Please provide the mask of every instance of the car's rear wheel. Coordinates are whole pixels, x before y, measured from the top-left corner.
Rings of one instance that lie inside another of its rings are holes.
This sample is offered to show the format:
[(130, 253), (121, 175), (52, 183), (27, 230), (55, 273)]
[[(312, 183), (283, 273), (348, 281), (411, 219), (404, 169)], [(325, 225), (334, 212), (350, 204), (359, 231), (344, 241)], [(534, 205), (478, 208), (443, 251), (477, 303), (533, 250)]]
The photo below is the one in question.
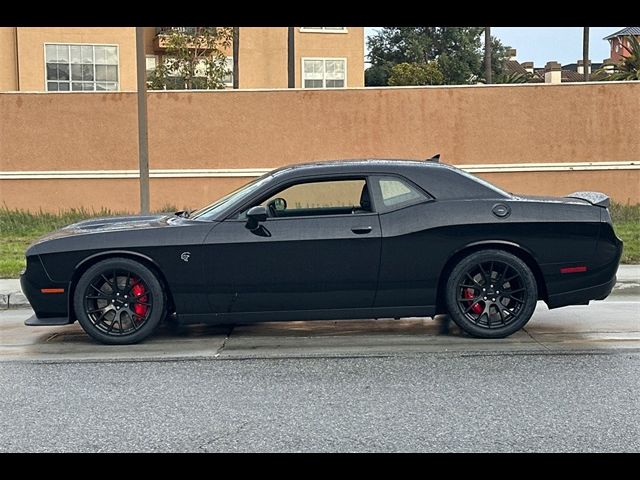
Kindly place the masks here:
[(446, 302), (451, 319), (463, 330), (472, 336), (484, 338), (502, 338), (510, 335), (523, 327), (530, 319), (535, 309), (538, 295), (535, 277), (526, 263), (513, 254), (500, 250), (482, 250), (472, 253), (464, 258), (453, 268), (446, 285)]
[(74, 306), (77, 319), (85, 331), (97, 341), (108, 344), (131, 344), (139, 342), (151, 334), (165, 315), (166, 298), (160, 283), (152, 271), (141, 263), (125, 258), (111, 258), (98, 262), (83, 273), (75, 287), (74, 298)]

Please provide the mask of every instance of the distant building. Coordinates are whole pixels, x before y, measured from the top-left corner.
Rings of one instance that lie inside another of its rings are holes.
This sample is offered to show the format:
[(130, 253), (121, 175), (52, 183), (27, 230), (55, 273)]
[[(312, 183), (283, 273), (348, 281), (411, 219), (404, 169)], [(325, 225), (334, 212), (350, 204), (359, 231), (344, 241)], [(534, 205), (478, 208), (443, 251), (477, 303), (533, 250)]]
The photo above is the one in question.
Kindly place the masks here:
[[(528, 75), (527, 83), (556, 83), (579, 82), (584, 81), (584, 69), (583, 60), (579, 60), (575, 63), (568, 64), (563, 66), (559, 63), (555, 61), (548, 61), (544, 67), (535, 67), (533, 62), (529, 61), (520, 63), (516, 58), (516, 49), (510, 49), (508, 53), (509, 57), (506, 63), (506, 70), (509, 75)], [(590, 74), (603, 66), (603, 63), (598, 63), (592, 64), (590, 60), (586, 66)]]
[[(36, 91), (40, 92), (77, 91), (87, 92), (102, 91), (132, 91), (136, 89), (136, 72), (135, 27), (0, 27), (0, 91)], [(294, 27), (294, 62), (295, 88), (336, 88), (364, 86), (364, 27)], [(288, 27), (239, 27), (238, 83), (240, 89), (265, 88), (287, 88), (289, 76)], [(199, 27), (144, 27), (144, 41), (148, 74), (166, 54), (166, 35), (172, 28), (197, 36)], [(226, 60), (230, 73), (233, 62), (232, 52), (228, 51)], [(228, 74), (224, 81), (229, 89), (233, 84), (233, 76)]]
[(630, 37), (634, 36), (640, 41), (640, 27), (627, 27), (604, 38), (610, 42), (611, 50), (610, 57), (613, 62), (617, 63), (624, 58), (630, 55), (628, 50), (631, 46)]

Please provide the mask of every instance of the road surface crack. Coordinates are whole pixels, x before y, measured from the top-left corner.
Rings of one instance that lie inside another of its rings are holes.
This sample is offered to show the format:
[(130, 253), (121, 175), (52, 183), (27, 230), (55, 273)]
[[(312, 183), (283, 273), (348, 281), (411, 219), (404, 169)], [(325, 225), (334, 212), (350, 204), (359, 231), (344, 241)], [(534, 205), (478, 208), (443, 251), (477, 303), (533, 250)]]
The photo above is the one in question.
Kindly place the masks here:
[(537, 344), (547, 351), (552, 351), (551, 349), (541, 342), (535, 338), (524, 328), (521, 329)]
[(238, 434), (249, 425), (250, 421), (245, 421), (233, 429), (229, 431), (224, 432), (205, 442), (198, 447), (206, 453), (209, 453), (209, 449), (214, 443), (225, 438), (234, 436)]
[(221, 354), (225, 347), (229, 339), (234, 328), (234, 326), (231, 326), (226, 334), (226, 335), (221, 345), (216, 352), (214, 356), (216, 358)]

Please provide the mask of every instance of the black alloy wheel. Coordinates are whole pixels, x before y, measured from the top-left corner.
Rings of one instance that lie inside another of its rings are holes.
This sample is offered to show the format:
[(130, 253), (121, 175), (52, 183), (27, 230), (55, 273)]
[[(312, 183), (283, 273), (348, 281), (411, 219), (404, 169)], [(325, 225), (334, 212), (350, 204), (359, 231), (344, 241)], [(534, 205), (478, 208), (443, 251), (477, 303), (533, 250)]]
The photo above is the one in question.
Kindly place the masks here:
[(503, 338), (522, 328), (529, 320), (534, 312), (538, 296), (535, 278), (527, 264), (513, 254), (499, 250), (481, 250), (473, 253), (461, 260), (454, 268), (447, 282), (446, 301), (450, 316), (461, 329), (473, 336), (485, 338)]
[(84, 330), (95, 339), (103, 343), (112, 344), (129, 344), (138, 342), (151, 334), (165, 314), (165, 296), (160, 283), (152, 271), (140, 263), (124, 258), (113, 258), (99, 262), (88, 269), (81, 277), (76, 286), (74, 296), (74, 305), (77, 318)]

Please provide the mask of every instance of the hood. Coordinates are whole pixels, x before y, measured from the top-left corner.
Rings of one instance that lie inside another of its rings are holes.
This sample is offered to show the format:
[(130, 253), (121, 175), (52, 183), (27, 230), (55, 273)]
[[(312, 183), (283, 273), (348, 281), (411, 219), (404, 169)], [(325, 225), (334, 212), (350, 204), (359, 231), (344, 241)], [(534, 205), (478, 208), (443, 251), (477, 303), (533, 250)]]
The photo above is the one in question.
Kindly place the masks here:
[(46, 241), (81, 235), (87, 235), (97, 233), (102, 233), (131, 230), (158, 228), (169, 226), (174, 220), (179, 220), (179, 217), (169, 214), (162, 214), (158, 215), (148, 215), (96, 218), (75, 223), (64, 227), (56, 231), (50, 233), (36, 240), (31, 246), (37, 245)]

